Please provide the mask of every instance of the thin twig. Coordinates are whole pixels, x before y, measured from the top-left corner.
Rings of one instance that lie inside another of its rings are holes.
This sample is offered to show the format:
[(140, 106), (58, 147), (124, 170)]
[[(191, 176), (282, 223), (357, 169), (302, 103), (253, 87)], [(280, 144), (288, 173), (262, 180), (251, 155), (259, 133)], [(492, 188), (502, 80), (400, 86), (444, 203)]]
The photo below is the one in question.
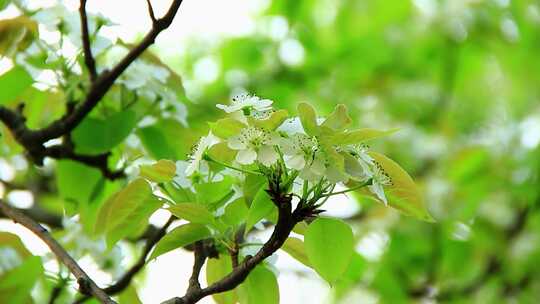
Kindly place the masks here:
[(150, 0), (147, 0), (148, 11), (151, 19), (153, 23), (153, 24), (157, 22), (157, 20), (155, 16), (153, 8)]
[[(73, 131), (94, 108), (106, 94), (118, 78), (148, 47), (154, 43), (157, 36), (164, 30), (169, 27), (180, 7), (182, 0), (174, 0), (165, 15), (153, 22), (151, 30), (147, 33), (139, 44), (134, 47), (110, 70), (105, 71), (95, 78), (84, 100), (70, 112), (41, 129), (35, 130), (29, 129), (26, 124), (26, 119), (21, 112), (12, 110), (4, 106), (0, 106), (0, 119), (10, 130), (16, 141), (24, 147), (31, 161), (42, 166), (44, 157), (60, 158), (70, 158), (82, 162), (89, 159), (88, 157), (75, 154), (72, 148), (62, 145), (54, 150), (49, 147), (45, 147), (44, 143), (52, 139), (59, 138)], [(86, 19), (86, 14), (84, 9), (86, 1), (82, 0), (81, 4), (81, 17)], [(98, 167), (95, 163), (89, 162), (89, 166)], [(104, 163), (100, 161), (99, 168), (101, 169)], [(84, 28), (85, 20), (81, 20)], [(85, 58), (91, 58), (91, 56), (85, 56)], [(112, 174), (113, 178), (118, 175)], [(57, 150), (63, 150), (61, 153)], [(86, 47), (89, 47), (89, 42)]]
[(101, 303), (108, 304), (116, 303), (100, 288), (96, 284), (84, 271), (78, 264), (55, 239), (51, 237), (48, 231), (43, 227), (33, 220), (1, 200), (0, 201), (0, 209), (15, 222), (22, 225), (31, 231), (45, 243), (62, 263), (66, 266), (75, 277), (79, 285), (79, 290), (83, 293), (91, 294), (98, 299)]
[[(105, 288), (104, 289), (105, 292), (110, 295), (114, 295), (119, 293), (127, 288), (136, 274), (140, 272), (145, 266), (147, 257), (154, 246), (165, 234), (169, 226), (176, 220), (176, 216), (171, 216), (163, 227), (155, 231), (153, 235), (149, 238), (147, 240), (143, 250), (139, 258), (134, 265), (132, 265), (130, 269), (119, 278), (116, 283)], [(74, 304), (79, 304), (83, 303), (91, 298), (90, 296), (83, 296), (74, 302)]]
[(94, 58), (92, 54), (88, 26), (88, 21), (86, 9), (86, 4), (87, 0), (80, 0), (80, 4), (79, 11), (81, 23), (82, 41), (84, 56), (84, 60), (90, 76), (91, 81), (94, 82), (97, 77), (95, 62)]

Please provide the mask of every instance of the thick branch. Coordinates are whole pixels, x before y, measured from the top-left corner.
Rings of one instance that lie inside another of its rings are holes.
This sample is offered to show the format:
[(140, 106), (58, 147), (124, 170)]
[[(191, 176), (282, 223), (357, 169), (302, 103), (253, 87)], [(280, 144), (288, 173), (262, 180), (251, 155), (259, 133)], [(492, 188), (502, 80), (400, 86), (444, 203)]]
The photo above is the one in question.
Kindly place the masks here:
[(108, 304), (116, 303), (100, 288), (96, 284), (54, 238), (52, 238), (46, 229), (22, 213), (6, 204), (5, 202), (0, 200), (0, 210), (14, 221), (24, 226), (31, 231), (43, 241), (44, 241), (47, 245), (60, 261), (66, 265), (70, 271), (76, 278), (79, 285), (79, 289), (84, 293), (88, 293), (96, 297), (101, 303)]
[[(147, 240), (143, 250), (139, 258), (136, 262), (123, 276), (119, 278), (117, 282), (103, 289), (107, 294), (112, 295), (118, 294), (128, 287), (134, 277), (138, 273), (142, 270), (146, 263), (146, 259), (148, 255), (156, 243), (165, 235), (166, 231), (176, 218), (177, 217), (171, 216), (164, 226), (158, 230), (154, 231), (154, 234), (149, 238)], [(84, 296), (73, 303), (76, 304), (84, 303), (84, 302), (91, 298), (90, 296)]]
[(85, 64), (88, 70), (90, 77), (91, 81), (94, 82), (97, 76), (95, 62), (94, 58), (92, 54), (89, 34), (88, 25), (88, 20), (86, 10), (86, 4), (87, 0), (81, 0), (80, 3), (79, 11), (81, 23), (82, 41), (84, 56)]

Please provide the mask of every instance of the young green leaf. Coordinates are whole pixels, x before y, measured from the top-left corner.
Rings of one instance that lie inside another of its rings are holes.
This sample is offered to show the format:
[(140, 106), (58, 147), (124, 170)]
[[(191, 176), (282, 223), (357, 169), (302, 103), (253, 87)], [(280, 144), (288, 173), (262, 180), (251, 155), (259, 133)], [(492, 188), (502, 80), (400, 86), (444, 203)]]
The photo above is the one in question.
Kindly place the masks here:
[(100, 209), (96, 226), (96, 232), (107, 232), (107, 240), (109, 245), (135, 231), (142, 223), (146, 221), (151, 214), (160, 207), (162, 203), (153, 195), (150, 185), (143, 178), (138, 178), (130, 183), (123, 189), (111, 196)]
[(169, 160), (161, 160), (151, 165), (144, 165), (140, 167), (140, 175), (145, 178), (152, 181), (159, 183), (170, 182), (176, 173), (176, 167), (175, 163)]
[(329, 128), (336, 131), (340, 131), (348, 127), (352, 123), (352, 119), (349, 117), (347, 108), (344, 104), (340, 104), (335, 107), (334, 111), (326, 118), (326, 120), (320, 125), (323, 127)]
[(354, 246), (353, 234), (351, 229), (347, 224), (340, 220), (327, 218), (319, 218), (312, 223), (308, 227), (304, 240), (307, 255), (312, 266), (322, 278), (331, 284), (335, 283), (347, 269), (353, 252)]
[(264, 119), (258, 119), (250, 118), (249, 120), (250, 124), (266, 130), (272, 131), (278, 128), (288, 117), (288, 112), (285, 110), (280, 110), (273, 112), (268, 118)]
[(43, 275), (44, 271), (41, 258), (37, 256), (30, 256), (23, 261), (20, 265), (4, 273), (0, 273), (0, 303), (13, 303), (17, 304), (21, 303), (33, 303), (31, 295), (31, 291), (36, 283)]
[(433, 222), (434, 220), (428, 211), (422, 195), (420, 191), (412, 179), (405, 170), (404, 170), (395, 162), (382, 154), (375, 152), (369, 152), (369, 154), (382, 168), (388, 175), (390, 177), (392, 184), (388, 186), (384, 186), (384, 190), (390, 206), (402, 212), (403, 214), (415, 217), (426, 221)]
[(229, 164), (234, 160), (237, 152), (233, 150), (228, 147), (227, 142), (221, 142), (214, 145), (208, 149), (208, 156), (212, 159), (218, 161), (222, 163)]
[[(33, 80), (29, 73), (23, 68), (19, 66), (15, 66), (10, 70), (0, 76), (0, 88), (2, 88), (0, 91), (0, 105), (8, 103), (12, 101), (24, 92), (28, 88), (33, 84)], [(0, 52), (0, 57), (2, 57), (1, 54)]]
[(340, 133), (334, 135), (331, 140), (334, 144), (341, 145), (345, 145), (356, 144), (366, 142), (370, 140), (386, 136), (395, 133), (400, 129), (380, 130), (368, 128), (364, 128)]
[(233, 180), (230, 176), (226, 176), (223, 180), (216, 182), (212, 182), (199, 184), (195, 184), (195, 186), (197, 197), (197, 201), (200, 203), (209, 204), (213, 204), (219, 201), (224, 197), (228, 195), (228, 193), (232, 191), (231, 187), (233, 182)]
[(309, 260), (305, 251), (305, 246), (303, 241), (297, 238), (293, 237), (289, 237), (285, 242), (281, 248), (283, 250), (289, 254), (292, 257), (300, 262), (306, 266), (311, 267)]
[(93, 154), (106, 153), (123, 141), (132, 131), (136, 124), (136, 114), (131, 111), (122, 111), (112, 115), (106, 119), (100, 119), (92, 117), (86, 117), (77, 128), (76, 127), (72, 134), (72, 139), (75, 145), (75, 148), (78, 153)]
[(179, 203), (179, 204), (171, 206), (167, 209), (169, 211), (176, 216), (180, 218), (188, 221), (193, 223), (204, 224), (210, 224), (214, 223), (214, 216), (204, 205), (197, 203)]
[(243, 187), (243, 191), (246, 202), (249, 207), (251, 205), (253, 200), (255, 196), (261, 188), (265, 185), (266, 181), (265, 177), (261, 175), (251, 174), (247, 174), (245, 180)]
[(317, 119), (316, 112), (310, 104), (306, 103), (300, 103), (297, 108), (302, 126), (307, 134), (313, 136), (319, 135), (319, 127), (317, 123)]
[(222, 218), (225, 223), (232, 226), (237, 225), (244, 221), (249, 211), (245, 202), (244, 197), (237, 199), (226, 206)]
[(246, 222), (246, 230), (245, 228), (246, 233), (257, 223), (264, 218), (270, 214), (274, 208), (276, 208), (266, 191), (266, 187), (261, 187), (257, 193), (249, 210), (247, 215)]
[(224, 118), (220, 119), (214, 123), (210, 123), (210, 129), (214, 135), (224, 139), (226, 139), (239, 133), (242, 129), (246, 127), (246, 125), (239, 121), (235, 119), (231, 118)]
[[(232, 265), (230, 256), (224, 254), (220, 254), (218, 258), (212, 258), (207, 260), (206, 271), (206, 279), (208, 284), (211, 284), (215, 282), (220, 280), (227, 275), (232, 271)], [(225, 292), (211, 295), (217, 304), (233, 304), (237, 303), (238, 299), (237, 295), (236, 290), (233, 290)]]
[(75, 201), (79, 203), (88, 203), (91, 199), (93, 193), (99, 181), (102, 177), (100, 171), (95, 168), (89, 167), (76, 161), (68, 160), (59, 160), (57, 163), (57, 176), (56, 180), (58, 189), (61, 196), (65, 199)]
[(263, 266), (259, 265), (252, 270), (244, 282), (238, 288), (239, 299), (241, 304), (279, 304), (279, 287), (274, 273)]
[(190, 223), (182, 225), (176, 228), (169, 232), (157, 243), (155, 248), (151, 255), (150, 260), (154, 259), (161, 255), (170, 251), (193, 243), (200, 240), (205, 239), (211, 236), (211, 231), (205, 226), (201, 224)]
[[(0, 20), (0, 58), (5, 56), (10, 57), (27, 49), (30, 45), (38, 36), (38, 23), (26, 16), (20, 16), (15, 18)], [(6, 87), (0, 86), (4, 89)]]

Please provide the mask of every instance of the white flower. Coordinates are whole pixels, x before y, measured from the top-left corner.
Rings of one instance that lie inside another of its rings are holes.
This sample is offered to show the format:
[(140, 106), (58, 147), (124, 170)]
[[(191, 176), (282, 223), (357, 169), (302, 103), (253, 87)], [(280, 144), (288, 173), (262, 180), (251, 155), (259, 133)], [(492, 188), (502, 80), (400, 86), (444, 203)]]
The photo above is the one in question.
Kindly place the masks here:
[(348, 174), (354, 179), (362, 181), (366, 181), (373, 176), (373, 172), (372, 168), (375, 164), (373, 159), (367, 152), (369, 148), (365, 145), (351, 145), (344, 148), (344, 151), (350, 154), (353, 157), (345, 157), (345, 167)]
[(299, 133), (295, 133), (290, 138), (282, 140), (282, 145), (285, 156), (284, 157), (285, 162), (288, 167), (294, 169), (299, 170), (303, 170), (306, 164), (311, 165), (311, 163), (314, 159), (315, 154), (319, 149), (318, 141), (315, 137), (311, 137), (307, 135)]
[(284, 121), (278, 128), (277, 131), (279, 132), (283, 132), (289, 135), (292, 135), (298, 133), (305, 133), (299, 117), (295, 117), (293, 118), (289, 118)]
[(389, 204), (385, 195), (383, 186), (387, 186), (392, 184), (390, 177), (383, 170), (378, 163), (374, 163), (376, 164), (372, 168), (373, 175), (372, 176), (372, 184), (368, 186), (368, 189), (380, 199), (385, 205)]
[(233, 98), (230, 106), (219, 104), (216, 105), (218, 108), (223, 110), (227, 113), (232, 113), (240, 111), (244, 112), (244, 114), (248, 114), (254, 111), (261, 112), (265, 112), (271, 110), (271, 106), (274, 101), (267, 99), (260, 99), (258, 96), (244, 94), (234, 97)]
[(265, 166), (269, 166), (276, 162), (279, 156), (273, 146), (278, 143), (277, 135), (273, 134), (268, 131), (255, 127), (248, 127), (241, 130), (238, 136), (231, 137), (228, 141), (228, 147), (234, 150), (238, 150), (236, 157), (237, 162), (244, 165), (252, 164), (256, 159)]
[(203, 156), (207, 149), (217, 143), (218, 139), (210, 133), (206, 136), (201, 138), (196, 146), (195, 145), (194, 151), (191, 156), (191, 160), (185, 171), (186, 176), (191, 176), (195, 171), (199, 169)]

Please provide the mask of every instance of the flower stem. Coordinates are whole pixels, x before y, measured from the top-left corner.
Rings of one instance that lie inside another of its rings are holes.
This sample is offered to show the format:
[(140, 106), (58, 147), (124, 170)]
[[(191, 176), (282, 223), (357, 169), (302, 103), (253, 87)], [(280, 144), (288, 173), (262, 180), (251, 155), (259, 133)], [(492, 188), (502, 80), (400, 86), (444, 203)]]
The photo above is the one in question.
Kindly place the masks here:
[(361, 184), (351, 188), (341, 191), (329, 193), (322, 195), (321, 198), (323, 197), (327, 197), (336, 195), (343, 194), (359, 189), (372, 184), (372, 179), (370, 179), (365, 182)]
[(219, 161), (214, 159), (207, 155), (206, 155), (204, 159), (215, 163), (223, 166), (227, 168), (241, 172), (248, 174), (263, 175), (259, 172), (253, 171), (235, 167)]

